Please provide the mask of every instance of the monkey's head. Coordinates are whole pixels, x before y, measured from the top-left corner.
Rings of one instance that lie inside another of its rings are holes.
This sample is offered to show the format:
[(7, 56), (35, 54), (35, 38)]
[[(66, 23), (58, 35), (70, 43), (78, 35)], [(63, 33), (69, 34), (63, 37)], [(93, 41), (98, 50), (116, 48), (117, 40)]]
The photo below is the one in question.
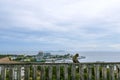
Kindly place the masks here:
[(79, 54), (77, 52), (75, 56), (78, 57), (79, 57)]

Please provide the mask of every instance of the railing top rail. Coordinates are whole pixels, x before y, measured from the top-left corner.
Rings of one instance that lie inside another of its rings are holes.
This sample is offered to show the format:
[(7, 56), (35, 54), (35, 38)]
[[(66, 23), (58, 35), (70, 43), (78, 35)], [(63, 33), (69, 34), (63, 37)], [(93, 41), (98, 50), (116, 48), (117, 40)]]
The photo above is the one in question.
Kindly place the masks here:
[(0, 65), (74, 65), (72, 64), (77, 65), (87, 65), (100, 64), (100, 65), (102, 64), (106, 65), (105, 64), (109, 65), (110, 64), (120, 64), (120, 62), (86, 62), (82, 63), (84, 62), (78, 63), (48, 63), (34, 62), (21, 62), (17, 63), (0, 63)]

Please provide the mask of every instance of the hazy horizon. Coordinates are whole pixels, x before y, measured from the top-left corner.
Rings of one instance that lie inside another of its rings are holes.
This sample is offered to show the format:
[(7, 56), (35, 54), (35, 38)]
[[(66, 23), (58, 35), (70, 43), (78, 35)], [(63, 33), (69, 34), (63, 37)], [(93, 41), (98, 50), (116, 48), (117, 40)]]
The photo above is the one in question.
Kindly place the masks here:
[[(79, 53), (79, 56), (84, 56), (87, 58), (78, 60), (81, 62), (99, 62), (97, 61), (102, 62), (120, 62), (120, 50), (119, 52), (113, 51), (114, 52), (110, 51), (81, 51), (83, 52), (79, 51), (74, 52), (72, 51), (73, 52), (67, 51), (54, 51), (49, 53), (53, 54), (51, 55), (64, 55), (70, 53), (68, 54), (74, 55), (75, 53)], [(2, 53), (5, 54), (11, 54), (15, 55), (13, 54), (18, 55), (16, 54), (21, 55), (19, 54), (26, 55), (37, 55), (38, 53), (38, 51), (33, 52), (35, 51), (32, 52), (28, 51), (26, 52), (12, 52)], [(1, 51), (0, 54), (2, 54)], [(72, 59), (71, 60), (72, 62)]]

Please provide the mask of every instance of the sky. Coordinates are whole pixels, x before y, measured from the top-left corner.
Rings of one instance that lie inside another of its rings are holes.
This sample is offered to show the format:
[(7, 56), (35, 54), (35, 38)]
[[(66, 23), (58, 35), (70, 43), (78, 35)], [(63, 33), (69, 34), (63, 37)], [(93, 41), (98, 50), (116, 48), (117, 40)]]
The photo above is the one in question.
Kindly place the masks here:
[(0, 51), (32, 51), (45, 50), (43, 51), (52, 50), (61, 50), (90, 51), (120, 51), (120, 5), (120, 0), (0, 0)]

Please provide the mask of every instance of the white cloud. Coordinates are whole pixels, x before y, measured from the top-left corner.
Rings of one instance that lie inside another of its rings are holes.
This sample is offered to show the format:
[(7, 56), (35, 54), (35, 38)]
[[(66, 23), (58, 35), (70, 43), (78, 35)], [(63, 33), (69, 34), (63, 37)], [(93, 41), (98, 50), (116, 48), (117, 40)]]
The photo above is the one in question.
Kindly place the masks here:
[(110, 48), (118, 50), (120, 49), (120, 44), (113, 44), (109, 45)]
[[(101, 44), (102, 44), (99, 40), (99, 39), (103, 40), (103, 39), (111, 36), (120, 34), (120, 11), (119, 7), (120, 1), (118, 0), (99, 0), (101, 1), (95, 0), (50, 0), (52, 1), (46, 0), (34, 0), (36, 1), (30, 0), (23, 0), (17, 1), (15, 0), (11, 1), (7, 0), (5, 1), (1, 0), (0, 3), (2, 7), (0, 9), (2, 23), (0, 20), (0, 29), (5, 28), (9, 28), (13, 29), (20, 28), (32, 31), (40, 32), (41, 31), (51, 33), (49, 32), (57, 33), (55, 36), (48, 34), (48, 36), (40, 37), (42, 36), (34, 36), (37, 34), (31, 35), (31, 34), (26, 37), (21, 35), (20, 37), (24, 37), (23, 40), (28, 41), (46, 42), (50, 43), (50, 42), (54, 41), (53, 43), (64, 45), (64, 46), (69, 47), (75, 48), (77, 46), (74, 44), (78, 44), (77, 48), (87, 48), (92, 49), (100, 48)], [(14, 34), (14, 36), (10, 36), (5, 34), (7, 36), (3, 36), (3, 38), (7, 37), (8, 38), (18, 38), (20, 34)], [(111, 45), (110, 47), (112, 48), (119, 47), (119, 45)], [(108, 43), (113, 43), (115, 42), (109, 41), (107, 39)], [(2, 17), (2, 15), (6, 15), (6, 17)], [(7, 14), (2, 14), (2, 13), (6, 13)], [(63, 36), (58, 36), (61, 35)], [(81, 45), (83, 46), (78, 46)]]
[[(12, 4), (8, 4), (8, 6), (9, 11), (11, 13), (11, 17), (9, 18), (13, 18), (13, 24), (15, 24), (14, 21), (16, 22), (16, 26), (17, 24), (22, 26), (25, 27), (38, 30), (42, 28), (53, 30), (55, 29), (58, 30), (69, 29), (74, 26), (74, 28), (83, 27), (85, 27), (86, 25), (86, 24), (90, 24), (95, 22), (104, 21), (102, 20), (106, 21), (104, 22), (112, 20), (111, 23), (112, 23), (114, 17), (120, 15), (116, 13), (114, 13), (120, 9), (118, 9), (120, 1), (116, 0), (105, 0), (107, 1), (102, 0), (98, 1), (94, 0), (87, 0), (81, 1), (77, 0), (73, 1), (74, 0), (69, 1), (67, 0), (57, 1), (53, 0), (50, 2), (46, 0), (45, 1), (39, 0), (34, 1), (30, 0), (25, 0), (27, 1), (20, 0), (22, 1), (15, 1), (14, 5), (13, 2), (9, 2)], [(59, 23), (61, 22), (70, 23), (74, 24), (71, 26), (63, 26), (55, 25), (55, 23)], [(68, 28), (63, 28), (66, 27)], [(88, 25), (87, 26), (88, 27)]]

